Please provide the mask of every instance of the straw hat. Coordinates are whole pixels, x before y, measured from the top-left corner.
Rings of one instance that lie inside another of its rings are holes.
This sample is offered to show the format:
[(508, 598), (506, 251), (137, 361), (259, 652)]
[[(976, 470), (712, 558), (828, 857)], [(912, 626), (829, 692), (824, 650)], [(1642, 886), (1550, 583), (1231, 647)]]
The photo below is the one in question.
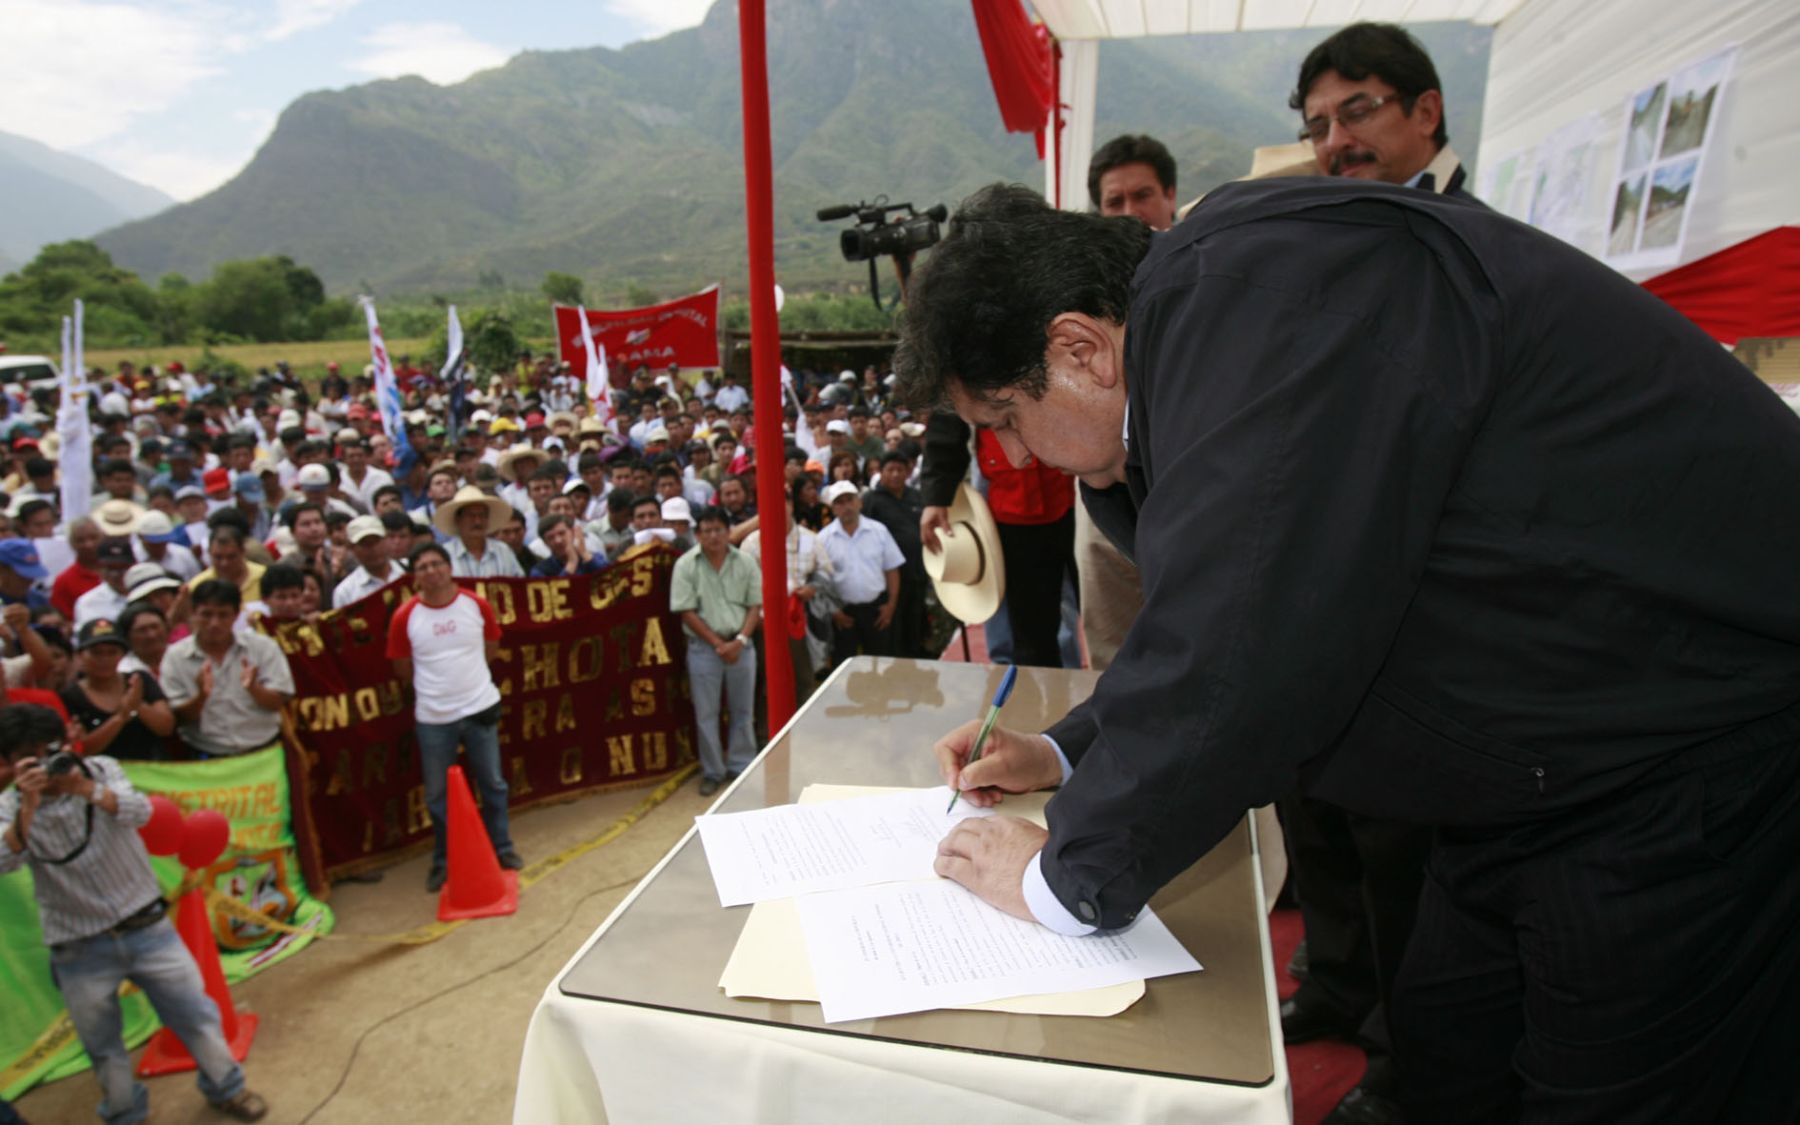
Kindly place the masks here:
[(145, 512), (143, 508), (131, 501), (115, 498), (98, 505), (92, 512), (92, 517), (105, 536), (112, 537), (127, 537), (134, 533)]
[(438, 508), (432, 522), (439, 532), (454, 536), (457, 532), (456, 519), (459, 512), (465, 508), (475, 505), (486, 505), (489, 509), (489, 532), (502, 527), (511, 520), (513, 510), (507, 502), (497, 497), (491, 496), (472, 485), (467, 485), (458, 490), (453, 499)]
[(572, 411), (558, 411), (550, 414), (547, 419), (549, 427), (553, 432), (560, 426), (566, 426), (573, 430), (578, 424), (578, 417)]
[(549, 455), (543, 450), (527, 445), (521, 445), (509, 449), (499, 457), (495, 470), (501, 478), (516, 483), (522, 483), (517, 474), (516, 464), (521, 460), (529, 458), (535, 460), (540, 467), (549, 459)]
[(1005, 594), (1003, 557), (996, 523), (984, 498), (966, 483), (960, 486), (948, 511), (949, 531), (939, 531), (940, 551), (924, 550), (923, 564), (943, 607), (963, 622), (981, 622), (991, 618), (1000, 606)]
[[(1251, 171), (1242, 180), (1259, 180), (1271, 178), (1295, 176), (1317, 176), (1322, 174), (1318, 168), (1311, 142), (1295, 142), (1284, 144), (1258, 147), (1254, 150)], [(1204, 194), (1181, 207), (1177, 214), (1178, 221), (1183, 220), (1205, 198)]]

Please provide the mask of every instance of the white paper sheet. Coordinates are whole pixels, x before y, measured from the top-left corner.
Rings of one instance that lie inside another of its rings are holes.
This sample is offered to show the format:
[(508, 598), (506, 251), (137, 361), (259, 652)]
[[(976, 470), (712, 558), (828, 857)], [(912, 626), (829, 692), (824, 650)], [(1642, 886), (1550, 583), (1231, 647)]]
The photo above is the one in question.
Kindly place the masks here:
[(1202, 968), (1149, 909), (1129, 929), (1076, 938), (1063, 936), (992, 908), (955, 883), (939, 880), (895, 883), (804, 896), (796, 901), (826, 1022), (841, 1022), (967, 1004), (1022, 995), (1091, 989)]
[(944, 813), (951, 791), (938, 787), (813, 805), (788, 805), (742, 813), (698, 817), (697, 825), (721, 904), (727, 907), (890, 881), (932, 878), (937, 844), (955, 823), (968, 817), (992, 814), (960, 800), (952, 812)]

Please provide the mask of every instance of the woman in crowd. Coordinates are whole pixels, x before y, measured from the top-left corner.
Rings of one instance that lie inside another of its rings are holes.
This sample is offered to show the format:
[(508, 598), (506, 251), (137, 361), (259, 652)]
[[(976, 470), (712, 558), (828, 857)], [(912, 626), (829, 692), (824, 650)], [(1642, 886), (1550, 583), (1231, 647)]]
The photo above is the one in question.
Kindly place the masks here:
[(832, 519), (829, 510), (819, 499), (819, 483), (809, 472), (796, 478), (790, 490), (796, 522), (814, 532), (820, 531)]
[(45, 643), (48, 653), (48, 663), (34, 664), (31, 669), (28, 686), (58, 693), (73, 680), (73, 651), (68, 638), (62, 627), (41, 620), (31, 627)]
[(129, 652), (119, 663), (120, 673), (145, 672), (154, 678), (159, 676), (163, 656), (173, 639), (168, 621), (162, 610), (149, 601), (133, 601), (118, 620), (118, 631), (125, 639)]
[(161, 760), (167, 756), (164, 739), (175, 730), (175, 717), (156, 679), (142, 672), (120, 673), (120, 665), (127, 652), (125, 635), (113, 621), (102, 618), (84, 624), (78, 639), (80, 679), (60, 693), (68, 712), (84, 731), (83, 745), (85, 754), (106, 754), (116, 759)]
[(845, 451), (831, 455), (828, 464), (828, 482), (849, 481), (860, 486), (866, 483), (859, 478), (857, 456), (852, 453)]

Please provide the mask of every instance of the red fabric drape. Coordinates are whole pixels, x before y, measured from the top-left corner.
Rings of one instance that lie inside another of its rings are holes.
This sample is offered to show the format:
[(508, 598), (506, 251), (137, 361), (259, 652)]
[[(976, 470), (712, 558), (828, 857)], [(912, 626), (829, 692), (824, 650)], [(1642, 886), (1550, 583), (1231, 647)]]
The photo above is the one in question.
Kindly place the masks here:
[(1044, 151), (1044, 128), (1055, 99), (1056, 69), (1048, 29), (1029, 18), (1020, 0), (972, 0), (974, 17), (1004, 125), (1008, 131), (1037, 134), (1040, 158)]
[(1683, 313), (1720, 342), (1729, 346), (1744, 338), (1800, 336), (1800, 227), (1787, 226), (1776, 228), (1644, 282), (1644, 287)]

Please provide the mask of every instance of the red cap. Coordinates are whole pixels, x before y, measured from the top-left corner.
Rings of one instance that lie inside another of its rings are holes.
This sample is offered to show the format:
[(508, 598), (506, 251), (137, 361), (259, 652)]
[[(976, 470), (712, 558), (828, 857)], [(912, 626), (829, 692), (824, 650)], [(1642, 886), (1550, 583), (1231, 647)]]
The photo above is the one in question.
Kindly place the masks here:
[(335, 373), (340, 371), (340, 365), (335, 361), (330, 361), (326, 366), (328, 371)]
[(351, 420), (367, 420), (369, 413), (367, 407), (360, 403), (356, 403), (347, 408), (346, 417)]
[(203, 475), (203, 488), (209, 495), (216, 492), (229, 493), (232, 489), (232, 482), (230, 470), (223, 467), (205, 471)]
[(533, 411), (526, 414), (525, 421), (527, 428), (535, 428), (545, 426), (545, 415), (541, 412), (537, 411)]

